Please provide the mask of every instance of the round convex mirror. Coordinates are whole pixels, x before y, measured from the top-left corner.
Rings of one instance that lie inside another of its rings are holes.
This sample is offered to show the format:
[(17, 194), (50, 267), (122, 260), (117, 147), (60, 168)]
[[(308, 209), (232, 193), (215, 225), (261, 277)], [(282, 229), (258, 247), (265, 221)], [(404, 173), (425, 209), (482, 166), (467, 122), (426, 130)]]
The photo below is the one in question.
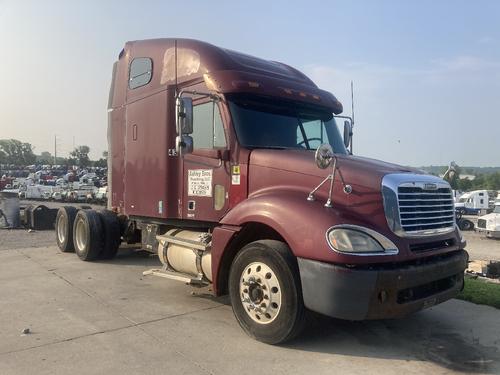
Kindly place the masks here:
[(333, 151), (332, 147), (328, 144), (323, 144), (318, 147), (318, 148), (315, 153), (315, 157), (316, 165), (321, 169), (325, 169), (330, 165), (333, 158)]

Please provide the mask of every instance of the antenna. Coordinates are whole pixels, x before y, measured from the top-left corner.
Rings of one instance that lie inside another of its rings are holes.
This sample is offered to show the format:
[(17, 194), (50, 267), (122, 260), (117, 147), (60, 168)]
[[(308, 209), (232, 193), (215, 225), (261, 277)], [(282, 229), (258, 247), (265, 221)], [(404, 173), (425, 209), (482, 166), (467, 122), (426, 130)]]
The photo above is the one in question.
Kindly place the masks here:
[(178, 93), (178, 86), (177, 69), (177, 39), (175, 39), (174, 44), (175, 49), (174, 50), (175, 69), (175, 90), (176, 96)]
[(353, 82), (351, 79), (351, 106), (352, 122), (353, 127), (354, 125), (354, 101), (353, 86)]
[(353, 151), (353, 143), (352, 130), (354, 127), (354, 99), (353, 86), (353, 82), (351, 79), (351, 116), (352, 120), (351, 135), (351, 155)]
[(54, 135), (54, 165), (57, 165), (57, 135)]

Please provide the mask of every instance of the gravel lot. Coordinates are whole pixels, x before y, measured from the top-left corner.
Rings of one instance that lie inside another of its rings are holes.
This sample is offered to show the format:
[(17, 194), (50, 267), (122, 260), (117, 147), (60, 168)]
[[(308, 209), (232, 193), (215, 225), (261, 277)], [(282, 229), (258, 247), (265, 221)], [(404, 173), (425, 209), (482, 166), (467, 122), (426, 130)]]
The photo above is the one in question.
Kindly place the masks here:
[[(25, 229), (0, 229), (0, 250), (24, 248), (34, 248), (48, 246), (53, 246), (55, 243), (55, 233), (52, 231), (29, 231)], [(58, 208), (64, 205), (70, 205), (81, 206), (74, 204), (48, 201), (20, 200), (20, 207), (25, 207), (29, 205), (44, 205), (50, 208)], [(83, 203), (81, 204), (90, 206), (95, 209), (102, 209), (104, 206), (94, 204), (90, 205)]]

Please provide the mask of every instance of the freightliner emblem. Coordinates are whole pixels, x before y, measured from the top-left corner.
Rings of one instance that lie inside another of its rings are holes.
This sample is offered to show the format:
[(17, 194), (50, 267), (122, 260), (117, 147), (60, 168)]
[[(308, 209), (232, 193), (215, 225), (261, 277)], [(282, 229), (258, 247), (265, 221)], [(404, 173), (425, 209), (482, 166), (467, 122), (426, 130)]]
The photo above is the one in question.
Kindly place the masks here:
[(424, 188), (426, 190), (436, 190), (437, 188), (437, 184), (433, 183), (425, 183)]

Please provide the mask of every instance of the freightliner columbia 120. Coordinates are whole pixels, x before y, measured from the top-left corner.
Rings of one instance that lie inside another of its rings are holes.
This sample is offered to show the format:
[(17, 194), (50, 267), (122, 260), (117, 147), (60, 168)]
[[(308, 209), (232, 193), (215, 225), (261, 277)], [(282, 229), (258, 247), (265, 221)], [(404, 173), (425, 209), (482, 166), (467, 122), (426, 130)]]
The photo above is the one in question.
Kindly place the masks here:
[[(158, 254), (162, 266), (144, 273), (182, 281), (193, 286), (211, 286), (214, 295), (229, 294), (235, 316), (244, 331), (262, 342), (280, 343), (292, 338), (301, 330), (307, 309), (341, 319), (357, 320), (399, 317), (453, 298), (463, 286), (463, 273), (468, 259), (464, 241), (455, 223), (452, 192), (447, 182), (414, 169), (352, 155), (352, 120), (347, 116), (341, 116), (342, 105), (331, 93), (321, 90), (304, 74), (285, 64), (261, 59), (199, 41), (184, 39), (157, 39), (127, 42), (114, 66), (109, 101), (109, 179), (108, 210), (98, 211), (61, 207), (56, 220), (56, 235), (59, 248), (64, 252), (74, 250), (82, 260), (113, 258), (121, 242), (141, 243), (142, 248)], [(335, 122), (343, 122), (343, 138)]]

